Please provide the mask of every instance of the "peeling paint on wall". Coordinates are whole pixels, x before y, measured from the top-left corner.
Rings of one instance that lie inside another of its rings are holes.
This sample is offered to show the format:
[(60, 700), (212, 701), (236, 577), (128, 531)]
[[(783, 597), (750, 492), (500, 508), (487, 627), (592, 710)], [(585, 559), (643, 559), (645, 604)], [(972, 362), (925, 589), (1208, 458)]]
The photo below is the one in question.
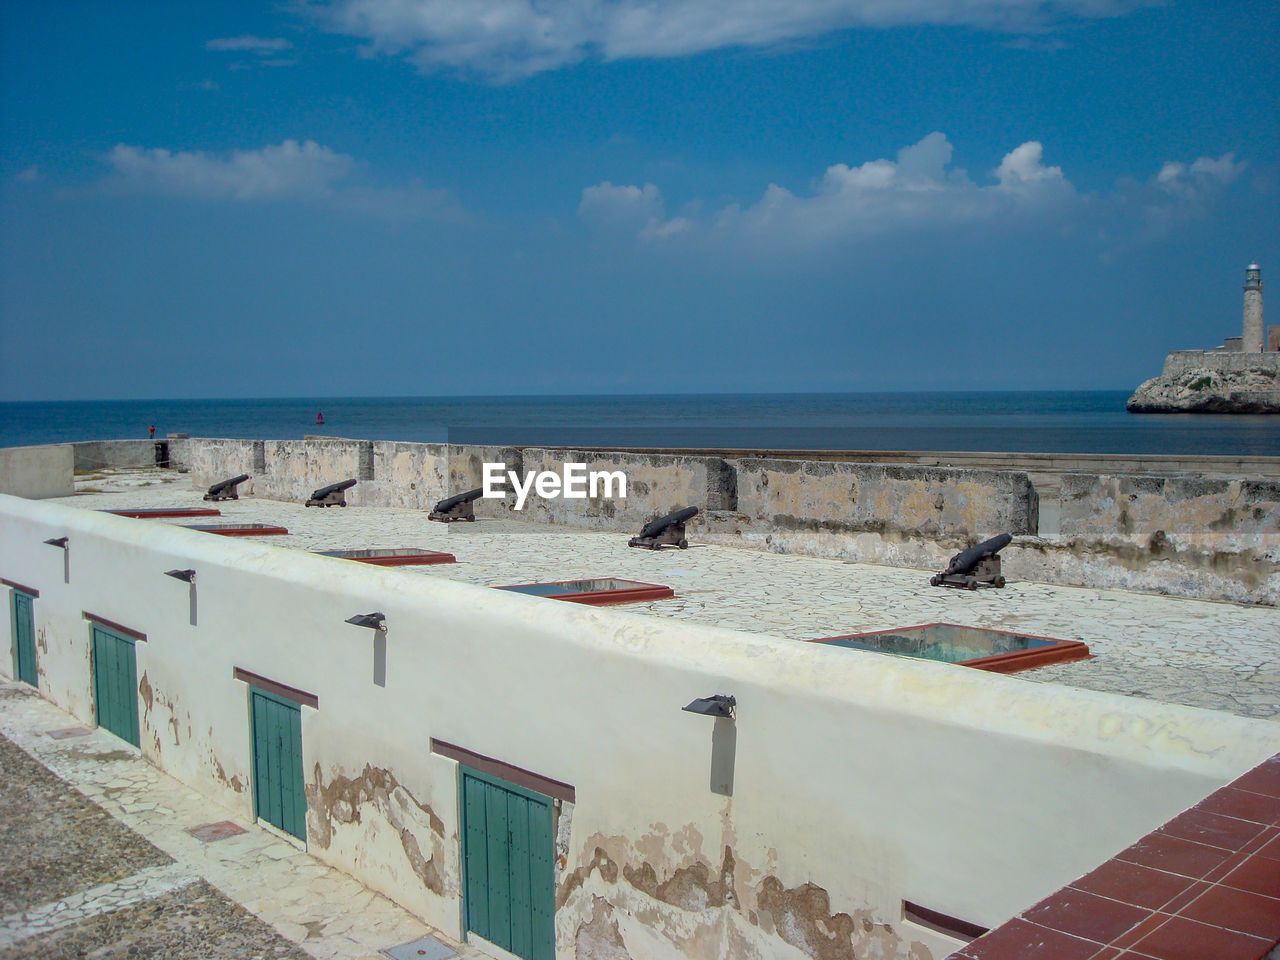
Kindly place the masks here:
[[(367, 764), (359, 777), (351, 778), (335, 773), (325, 782), (319, 763), (314, 765), (312, 779), (306, 786), (309, 811), (309, 839), (322, 849), (330, 848), (337, 825), (360, 825), (364, 814), (371, 812), (384, 820), (397, 832), (407, 861), (426, 888), (438, 895), (445, 895), (446, 884), (441, 865), (444, 861), (445, 826), (429, 805), (422, 803), (387, 770)], [(424, 819), (429, 830), (430, 857), (423, 854), (418, 836), (409, 828)], [(416, 808), (424, 817), (411, 820), (406, 816), (408, 806)], [(362, 810), (367, 805), (373, 805), (373, 811)]]

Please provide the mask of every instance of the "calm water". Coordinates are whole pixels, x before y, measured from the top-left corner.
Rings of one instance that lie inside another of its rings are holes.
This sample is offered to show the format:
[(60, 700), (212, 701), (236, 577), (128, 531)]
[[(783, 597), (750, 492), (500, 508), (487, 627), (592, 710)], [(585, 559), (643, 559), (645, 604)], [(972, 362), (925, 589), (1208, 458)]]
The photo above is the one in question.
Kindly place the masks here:
[[(336, 398), (0, 403), (0, 446), (147, 436), (147, 426), (155, 424), (157, 438), (174, 431), (197, 436), (292, 439), (308, 435), (429, 442), (613, 446), (714, 447), (791, 449), (952, 450), (1171, 454), (1280, 455), (1280, 416), (1132, 415), (1123, 409), (1127, 392), (1050, 392), (548, 397), (506, 398)], [(314, 424), (322, 410), (326, 425)]]

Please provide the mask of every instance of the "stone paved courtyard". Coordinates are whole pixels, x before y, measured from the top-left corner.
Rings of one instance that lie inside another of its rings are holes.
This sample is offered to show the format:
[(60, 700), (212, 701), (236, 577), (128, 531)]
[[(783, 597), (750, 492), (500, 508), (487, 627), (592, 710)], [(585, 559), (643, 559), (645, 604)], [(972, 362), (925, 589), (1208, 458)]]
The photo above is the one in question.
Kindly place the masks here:
[[(417, 547), (454, 553), (457, 564), (401, 568), (405, 576), (441, 577), (490, 586), (537, 581), (613, 576), (669, 585), (676, 598), (612, 608), (621, 612), (667, 617), (801, 640), (937, 622), (948, 622), (1086, 642), (1095, 658), (1019, 673), (1017, 677), (1220, 710), (1257, 718), (1280, 718), (1280, 609), (1018, 581), (1015, 569), (1006, 588), (974, 592), (929, 588), (927, 571), (696, 544), (686, 551), (627, 549), (627, 535), (493, 520), (448, 525), (430, 522), (424, 511), (361, 507), (309, 509), (298, 503), (245, 499), (221, 504), (223, 519), (283, 524), (291, 535), (258, 538), (273, 546), (305, 550)], [(155, 470), (96, 474), (91, 483), (97, 493), (55, 501), (89, 509), (205, 505), (184, 474)]]
[[(192, 836), (186, 828), (236, 817), (150, 765), (135, 751), (104, 730), (88, 730), (58, 739), (48, 734), (75, 727), (75, 719), (42, 699), (26, 684), (0, 682), (0, 865), (0, 960), (126, 958), (184, 960), (387, 960), (383, 951), (433, 933), (423, 923), (387, 899), (312, 858), (292, 844), (255, 825), (241, 822), (235, 834), (207, 843)], [(436, 936), (462, 958), (478, 956), (473, 950)]]

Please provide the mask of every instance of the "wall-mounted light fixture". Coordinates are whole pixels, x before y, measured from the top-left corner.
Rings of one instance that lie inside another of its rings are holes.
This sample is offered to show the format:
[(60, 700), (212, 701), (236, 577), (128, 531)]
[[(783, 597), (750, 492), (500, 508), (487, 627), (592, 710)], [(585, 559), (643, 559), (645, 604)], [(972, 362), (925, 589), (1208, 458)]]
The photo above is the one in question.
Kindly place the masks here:
[(47, 539), (43, 541), (44, 544), (56, 547), (64, 550), (68, 548), (69, 540), (68, 536)]
[(358, 626), (371, 628), (385, 633), (387, 629), (385, 623), (386, 615), (380, 612), (356, 615), (346, 619), (347, 623)]
[(736, 698), (730, 695), (718, 694), (710, 697), (696, 699), (681, 709), (685, 711), (701, 715), (722, 718), (735, 719)]
[(165, 575), (190, 584), (195, 582), (196, 572), (194, 569), (173, 569), (165, 572)]

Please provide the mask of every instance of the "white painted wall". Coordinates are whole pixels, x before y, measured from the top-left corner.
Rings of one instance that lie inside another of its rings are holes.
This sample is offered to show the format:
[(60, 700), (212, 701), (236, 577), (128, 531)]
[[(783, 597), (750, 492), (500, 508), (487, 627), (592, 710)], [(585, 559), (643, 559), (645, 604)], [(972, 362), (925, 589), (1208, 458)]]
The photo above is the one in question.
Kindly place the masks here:
[(0, 494), (36, 499), (63, 497), (73, 494), (74, 448), (69, 444), (0, 448)]
[[(955, 944), (901, 921), (902, 899), (987, 925), (997, 924), (1095, 865), (1280, 748), (1280, 726), (1207, 711), (1028, 682), (967, 669), (782, 640), (518, 595), (56, 505), (0, 497), (0, 576), (34, 586), (42, 693), (91, 723), (86, 610), (148, 634), (136, 651), (152, 704), (143, 714), (143, 753), (167, 771), (248, 817), (252, 816), (247, 688), (231, 676), (236, 665), (319, 696), (319, 710), (303, 709), (304, 760), (309, 785), (389, 770), (396, 783), (355, 795), (346, 823), (309, 813), (310, 849), (455, 935), (461, 933), (456, 766), (428, 752), (432, 736), (574, 785), (577, 791), (557, 919), (559, 956), (590, 955), (577, 940), (592, 917), (606, 916), (636, 957), (805, 956), (783, 940), (784, 917), (761, 921), (770, 878), (787, 891), (822, 887), (832, 910), (876, 923), (888, 956), (941, 957)], [(673, 906), (641, 892), (646, 865), (660, 881), (700, 862), (717, 878), (726, 846), (733, 851), (735, 907)], [(709, 790), (713, 721), (680, 711), (688, 701), (717, 691), (737, 696), (735, 787), (731, 799)], [(374, 684), (374, 632), (343, 623), (345, 617), (374, 610), (388, 614), (386, 686)], [(405, 851), (406, 832), (441, 879), (438, 895), (419, 880)], [(162, 575), (174, 566), (197, 569), (198, 624), (191, 625), (188, 586)], [(70, 583), (64, 583), (63, 554), (40, 541), (70, 536)], [(597, 849), (618, 868), (614, 881), (604, 878)]]

